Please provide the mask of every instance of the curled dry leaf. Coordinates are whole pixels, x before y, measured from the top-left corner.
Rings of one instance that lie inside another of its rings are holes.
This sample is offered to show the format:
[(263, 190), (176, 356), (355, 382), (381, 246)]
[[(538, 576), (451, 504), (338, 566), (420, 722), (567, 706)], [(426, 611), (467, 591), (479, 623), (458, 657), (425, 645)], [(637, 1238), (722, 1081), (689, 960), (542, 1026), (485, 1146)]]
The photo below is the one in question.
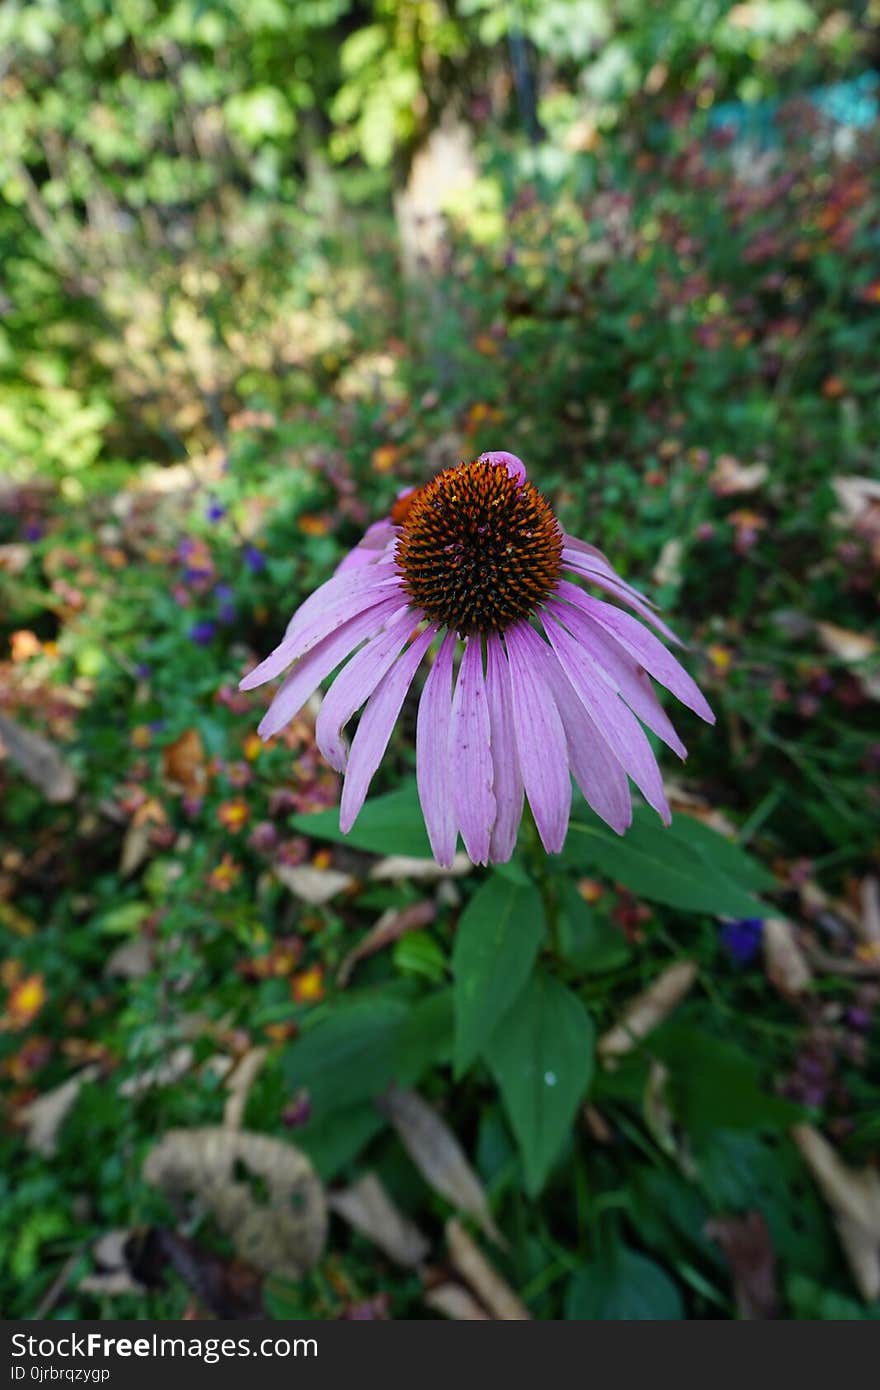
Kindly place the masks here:
[(129, 1098), (139, 1096), (152, 1089), (172, 1085), (188, 1072), (195, 1058), (193, 1048), (187, 1044), (182, 1044), (171, 1052), (166, 1059), (146, 1068), (142, 1071), (124, 1081), (119, 1088), (119, 1095)]
[(209, 780), (204, 748), (200, 733), (196, 728), (189, 728), (172, 743), (165, 746), (162, 751), (162, 765), (163, 775), (168, 785), (192, 798), (203, 795), (207, 788)]
[(417, 1226), (398, 1211), (375, 1173), (367, 1173), (349, 1188), (328, 1195), (328, 1206), (351, 1226), (378, 1246), (392, 1261), (406, 1268), (416, 1268), (426, 1259), (430, 1248), (430, 1242)]
[(855, 1170), (847, 1165), (823, 1136), (812, 1125), (793, 1126), (792, 1136), (833, 1214), (843, 1248), (855, 1282), (863, 1298), (869, 1302), (880, 1298), (880, 1174), (873, 1168)]
[(445, 1282), (425, 1292), (424, 1301), (429, 1308), (452, 1320), (490, 1320), (488, 1314), (480, 1305), (468, 1290), (461, 1285), (453, 1282)]
[(717, 1218), (708, 1222), (704, 1228), (704, 1234), (720, 1245), (731, 1267), (737, 1311), (740, 1317), (746, 1319), (773, 1319), (778, 1315), (779, 1303), (776, 1275), (775, 1255), (769, 1231), (764, 1217), (759, 1211), (751, 1211), (741, 1214)]
[(451, 1218), (446, 1225), (446, 1240), (453, 1266), (471, 1287), (495, 1320), (529, 1320), (531, 1316), (524, 1304), (497, 1271), (457, 1218)]
[(491, 1239), (502, 1246), (506, 1243), (492, 1220), (485, 1192), (456, 1137), (432, 1107), (415, 1092), (392, 1087), (377, 1105), (395, 1129), (405, 1149), (427, 1183), (440, 1195), (465, 1214), (472, 1216)]
[(326, 1239), (327, 1213), (324, 1191), (307, 1157), (292, 1145), (267, 1136), (217, 1127), (170, 1130), (146, 1157), (143, 1170), (145, 1181), (173, 1197), (193, 1195), (209, 1208), (218, 1224), (232, 1240), (239, 1256), (262, 1270), (297, 1280), (317, 1262)]
[(369, 878), (376, 881), (398, 881), (404, 879), (410, 879), (423, 882), (431, 882), (448, 878), (465, 876), (473, 870), (473, 864), (465, 853), (458, 852), (449, 868), (443, 868), (432, 859), (403, 856), (389, 856), (379, 861), (370, 871)]
[(347, 984), (355, 965), (359, 962), (398, 940), (406, 932), (427, 926), (436, 916), (436, 905), (429, 900), (409, 905), (401, 910), (390, 908), (384, 912), (374, 926), (346, 956), (339, 967), (336, 978), (338, 986), (343, 987)]
[(659, 586), (680, 584), (682, 576), (682, 564), (684, 556), (684, 547), (682, 541), (677, 538), (671, 538), (663, 545), (660, 555), (652, 573), (652, 579)]
[(254, 1047), (244, 1055), (227, 1076), (226, 1083), (229, 1094), (224, 1109), (223, 1121), (225, 1126), (234, 1129), (240, 1128), (242, 1124), (248, 1096), (255, 1079), (265, 1061), (268, 1049), (264, 1047)]
[(677, 1007), (693, 986), (697, 976), (697, 963), (684, 959), (667, 968), (650, 986), (627, 1005), (618, 1023), (599, 1040), (598, 1053), (607, 1066), (613, 1066), (615, 1058), (628, 1054)]
[(88, 1066), (70, 1077), (67, 1081), (38, 1097), (18, 1112), (17, 1122), (26, 1129), (26, 1145), (33, 1151), (48, 1158), (56, 1153), (59, 1132), (65, 1119), (75, 1104), (83, 1084), (94, 1079), (98, 1073), (97, 1066)]
[(664, 781), (664, 790), (672, 811), (692, 817), (727, 837), (734, 838), (738, 832), (736, 826), (706, 798), (691, 790), (682, 783), (675, 780)]
[(709, 479), (710, 487), (717, 496), (731, 496), (751, 493), (759, 489), (769, 476), (769, 468), (763, 463), (743, 464), (733, 456), (724, 454), (719, 457)]
[(116, 976), (127, 979), (136, 979), (143, 978), (149, 974), (155, 963), (155, 950), (153, 942), (147, 937), (140, 935), (121, 943), (109, 956), (104, 967), (104, 973), (108, 976)]
[(858, 927), (858, 931), (864, 945), (870, 948), (880, 947), (880, 880), (873, 877), (866, 877), (861, 884), (861, 915)]
[(52, 743), (44, 737), (32, 731), (23, 729), (7, 716), (0, 713), (0, 746), (19, 770), (43, 795), (49, 804), (60, 804), (70, 802), (76, 794), (77, 783), (73, 772)]
[(768, 979), (781, 994), (790, 997), (800, 995), (811, 986), (812, 975), (791, 923), (781, 918), (769, 918), (764, 921), (763, 936), (763, 946), (765, 966)]
[[(819, 622), (816, 627), (824, 648), (846, 666), (855, 668), (853, 672), (865, 693), (874, 700), (880, 700), (880, 671), (876, 659), (880, 650), (876, 641), (869, 636), (825, 622)], [(873, 657), (872, 669), (867, 666)]]
[(284, 865), (276, 865), (274, 871), (278, 879), (300, 900), (314, 906), (323, 905), (339, 894), (352, 886), (355, 881), (354, 876), (331, 868), (324, 870), (311, 865), (292, 866)]

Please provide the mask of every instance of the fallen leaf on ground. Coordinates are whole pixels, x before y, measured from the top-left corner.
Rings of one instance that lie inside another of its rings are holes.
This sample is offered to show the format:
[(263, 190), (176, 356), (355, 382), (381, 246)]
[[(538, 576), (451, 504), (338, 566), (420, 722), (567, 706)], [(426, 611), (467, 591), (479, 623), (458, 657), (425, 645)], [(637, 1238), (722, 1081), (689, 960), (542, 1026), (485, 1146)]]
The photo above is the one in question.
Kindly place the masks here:
[(424, 1300), (427, 1306), (433, 1310), (452, 1320), (490, 1320), (488, 1314), (464, 1287), (451, 1281), (436, 1286), (425, 1293)]
[(153, 942), (145, 936), (138, 936), (124, 942), (111, 953), (104, 966), (104, 973), (109, 976), (116, 976), (128, 979), (136, 979), (143, 978), (149, 974), (155, 963), (155, 950)]
[(745, 1319), (773, 1319), (779, 1315), (779, 1299), (776, 1278), (775, 1254), (765, 1218), (759, 1211), (750, 1211), (742, 1214), (716, 1218), (705, 1224), (704, 1235), (720, 1244), (731, 1268), (738, 1316)]
[(310, 865), (293, 866), (283, 865), (276, 865), (274, 871), (278, 879), (300, 900), (314, 906), (323, 905), (353, 885), (355, 881), (353, 875), (334, 869), (320, 869)]
[(237, 1129), (241, 1127), (249, 1093), (256, 1077), (265, 1061), (268, 1051), (266, 1047), (254, 1047), (244, 1055), (227, 1076), (226, 1085), (229, 1093), (224, 1109), (223, 1123), (227, 1128)]
[(188, 1044), (182, 1044), (173, 1050), (167, 1058), (126, 1079), (119, 1087), (119, 1094), (125, 1098), (137, 1097), (152, 1089), (164, 1087), (173, 1084), (186, 1074), (192, 1065), (194, 1058), (193, 1048)]
[(328, 1213), (323, 1189), (308, 1158), (292, 1144), (262, 1135), (219, 1127), (170, 1130), (147, 1156), (142, 1172), (147, 1183), (173, 1197), (196, 1196), (201, 1204), (208, 1207), (222, 1230), (230, 1237), (239, 1256), (262, 1270), (297, 1280), (315, 1264), (324, 1249)]
[(797, 996), (808, 989), (812, 981), (812, 975), (804, 954), (799, 944), (792, 924), (781, 918), (767, 918), (764, 923), (762, 936), (765, 967), (768, 979), (780, 993), (786, 996)]
[(328, 1195), (329, 1208), (345, 1219), (353, 1228), (373, 1242), (394, 1262), (408, 1268), (414, 1268), (421, 1264), (428, 1255), (430, 1243), (417, 1226), (397, 1210), (375, 1173), (367, 1173), (348, 1188)]
[(33, 1151), (48, 1158), (56, 1153), (58, 1136), (63, 1122), (75, 1104), (82, 1086), (96, 1077), (98, 1073), (97, 1066), (87, 1066), (58, 1086), (40, 1096), (18, 1112), (17, 1122), (26, 1129), (26, 1145)]
[(445, 1122), (417, 1092), (392, 1087), (377, 1104), (394, 1127), (405, 1149), (427, 1183), (455, 1207), (474, 1218), (488, 1236), (503, 1247), (506, 1243), (492, 1220), (485, 1191), (457, 1139)]
[(709, 478), (709, 484), (717, 496), (732, 496), (750, 493), (759, 489), (769, 476), (768, 466), (762, 462), (745, 465), (731, 455), (720, 455)]
[(606, 1065), (613, 1065), (615, 1058), (628, 1054), (677, 1007), (691, 989), (697, 977), (698, 968), (695, 962), (686, 959), (670, 966), (642, 993), (633, 999), (625, 1008), (618, 1022), (599, 1041), (597, 1050)]
[(816, 627), (824, 648), (847, 666), (853, 669), (853, 673), (866, 694), (875, 700), (880, 700), (880, 670), (875, 659), (872, 670), (866, 664), (880, 653), (877, 642), (868, 635), (843, 628), (827, 622), (819, 622)]
[(496, 1320), (529, 1320), (531, 1316), (527, 1308), (494, 1267), (457, 1218), (450, 1218), (446, 1225), (446, 1239), (452, 1263), (458, 1274), (464, 1278)]
[(70, 802), (76, 794), (77, 782), (73, 772), (53, 744), (43, 736), (20, 727), (6, 715), (0, 714), (0, 749), (4, 749), (10, 760), (28, 780), (41, 791), (46, 801), (53, 805)]
[(190, 797), (199, 797), (206, 791), (209, 780), (203, 744), (199, 730), (192, 728), (183, 732), (176, 741), (162, 748), (162, 766), (164, 778), (171, 787), (184, 793)]
[(389, 856), (379, 861), (370, 871), (369, 878), (375, 881), (397, 881), (403, 879), (410, 879), (429, 882), (450, 877), (461, 877), (471, 872), (474, 866), (466, 854), (459, 852), (454, 858), (450, 868), (443, 868), (432, 859), (416, 858), (405, 856)]
[(804, 1124), (792, 1127), (792, 1136), (832, 1212), (842, 1245), (855, 1282), (863, 1298), (869, 1302), (880, 1298), (880, 1175), (875, 1168), (855, 1169), (846, 1164), (822, 1135), (812, 1126)]
[(390, 908), (384, 912), (374, 926), (344, 958), (337, 973), (336, 982), (341, 988), (347, 984), (355, 965), (359, 962), (398, 940), (406, 932), (426, 926), (436, 918), (436, 906), (432, 902), (424, 901), (409, 905), (399, 910)]

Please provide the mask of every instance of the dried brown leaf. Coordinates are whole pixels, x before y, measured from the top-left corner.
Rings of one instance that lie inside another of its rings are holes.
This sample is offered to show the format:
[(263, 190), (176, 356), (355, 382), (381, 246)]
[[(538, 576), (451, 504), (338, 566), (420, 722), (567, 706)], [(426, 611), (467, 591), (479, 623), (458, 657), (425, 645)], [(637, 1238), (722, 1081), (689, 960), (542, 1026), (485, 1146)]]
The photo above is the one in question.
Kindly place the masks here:
[(396, 881), (407, 879), (425, 882), (431, 882), (451, 877), (460, 877), (469, 874), (473, 868), (473, 864), (466, 854), (459, 852), (454, 858), (450, 867), (444, 869), (432, 859), (416, 858), (396, 855), (383, 858), (370, 870), (369, 879), (377, 881)]
[[(232, 1240), (239, 1256), (262, 1270), (298, 1280), (320, 1257), (326, 1237), (327, 1211), (323, 1188), (306, 1156), (293, 1145), (267, 1136), (217, 1127), (170, 1130), (144, 1160), (144, 1180), (175, 1198), (193, 1194), (211, 1211), (218, 1224)], [(268, 1199), (261, 1194), (268, 1188)]]
[(311, 865), (292, 866), (276, 865), (274, 871), (278, 879), (300, 900), (314, 906), (323, 905), (342, 892), (351, 887), (355, 880), (352, 875), (332, 868), (321, 869)]
[(433, 1310), (452, 1320), (489, 1320), (488, 1314), (465, 1288), (457, 1283), (447, 1282), (436, 1286), (425, 1293), (424, 1300), (427, 1306)]
[(741, 1214), (717, 1218), (708, 1222), (704, 1228), (704, 1234), (720, 1245), (731, 1267), (737, 1311), (740, 1317), (746, 1319), (772, 1319), (778, 1316), (779, 1302), (776, 1275), (775, 1255), (768, 1227), (762, 1214), (756, 1210)]
[(52, 804), (61, 804), (71, 801), (76, 793), (77, 783), (73, 772), (52, 743), (44, 737), (32, 731), (23, 729), (7, 716), (0, 713), (0, 744), (10, 759), (27, 779), (41, 791), (46, 801)]
[(346, 956), (339, 967), (336, 979), (338, 986), (343, 987), (347, 984), (355, 965), (360, 961), (391, 945), (407, 932), (427, 926), (436, 916), (436, 905), (429, 900), (408, 905), (398, 910), (391, 908), (384, 912), (374, 926)]
[(254, 1047), (244, 1055), (227, 1076), (226, 1083), (229, 1094), (224, 1109), (223, 1124), (231, 1129), (239, 1129), (242, 1124), (248, 1096), (258, 1073), (266, 1060), (268, 1049), (264, 1047)]
[(416, 1268), (426, 1259), (430, 1248), (430, 1242), (415, 1224), (401, 1214), (391, 1200), (375, 1173), (367, 1173), (348, 1188), (328, 1195), (328, 1206), (346, 1220), (353, 1228), (376, 1244), (392, 1261), (407, 1268)]
[(195, 727), (184, 731), (177, 740), (162, 749), (162, 766), (164, 778), (171, 787), (191, 797), (202, 796), (207, 788), (209, 780), (204, 748), (200, 733)]
[(143, 978), (149, 974), (155, 964), (155, 952), (153, 942), (145, 936), (137, 936), (120, 944), (109, 956), (104, 967), (104, 973), (109, 976), (116, 976), (128, 979), (136, 979)]
[(642, 993), (633, 999), (626, 1007), (618, 1022), (598, 1042), (598, 1053), (607, 1065), (613, 1065), (614, 1059), (627, 1054), (674, 1010), (691, 989), (697, 977), (698, 967), (694, 961), (682, 960), (669, 967)]
[(817, 628), (820, 639), (825, 649), (847, 666), (853, 668), (853, 673), (866, 694), (875, 700), (880, 700), (880, 672), (875, 661), (871, 670), (865, 664), (878, 656), (878, 643), (869, 635), (842, 628), (828, 622), (819, 622)]
[(781, 918), (769, 918), (764, 921), (763, 936), (763, 947), (766, 972), (769, 980), (780, 993), (789, 997), (800, 995), (808, 989), (812, 982), (812, 975), (804, 954), (799, 944), (792, 924)]
[(405, 1149), (429, 1186), (462, 1212), (473, 1217), (491, 1239), (502, 1246), (506, 1243), (492, 1220), (485, 1191), (457, 1139), (448, 1126), (425, 1100), (415, 1092), (392, 1087), (378, 1104), (395, 1129)]
[(38, 1097), (18, 1112), (17, 1122), (26, 1129), (25, 1143), (33, 1151), (47, 1157), (53, 1156), (56, 1152), (59, 1133), (65, 1119), (75, 1104), (83, 1084), (94, 1079), (98, 1073), (97, 1066), (87, 1066), (58, 1086)]
[(496, 1320), (529, 1320), (531, 1316), (527, 1308), (494, 1267), (457, 1218), (450, 1218), (445, 1227), (447, 1244), (453, 1266), (471, 1287)]
[(720, 455), (709, 478), (711, 489), (719, 496), (731, 496), (751, 493), (759, 489), (769, 476), (768, 466), (762, 462), (745, 465), (731, 455)]
[(824, 1137), (812, 1126), (803, 1124), (792, 1127), (793, 1138), (833, 1214), (843, 1248), (855, 1282), (863, 1298), (869, 1302), (880, 1298), (880, 1174), (873, 1168), (855, 1170), (844, 1162)]

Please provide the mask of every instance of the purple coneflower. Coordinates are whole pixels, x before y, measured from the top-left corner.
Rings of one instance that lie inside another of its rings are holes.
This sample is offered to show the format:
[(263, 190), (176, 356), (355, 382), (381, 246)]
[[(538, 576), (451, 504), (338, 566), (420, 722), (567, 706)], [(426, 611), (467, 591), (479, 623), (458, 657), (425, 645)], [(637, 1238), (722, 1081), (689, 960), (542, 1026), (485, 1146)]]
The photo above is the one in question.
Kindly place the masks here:
[[(251, 690), (292, 666), (258, 729), (268, 739), (294, 718), (322, 680), (347, 661), (322, 702), (316, 728), (317, 746), (334, 769), (345, 774), (339, 819), (344, 833), (353, 826), (416, 672), (435, 640), (441, 639), (419, 702), (416, 741), (418, 790), (433, 855), (442, 866), (451, 865), (459, 832), (474, 863), (506, 862), (512, 854), (526, 796), (546, 851), (561, 850), (569, 821), (572, 774), (591, 807), (619, 834), (632, 821), (628, 776), (667, 823), (670, 819), (662, 779), (642, 722), (682, 758), (687, 754), (647, 679), (652, 676), (707, 722), (715, 718), (694, 682), (651, 631), (619, 607), (591, 596), (573, 580), (582, 580), (629, 608), (675, 643), (676, 639), (640, 594), (619, 577), (599, 550), (562, 532), (547, 502), (528, 480), (521, 460), (504, 451), (444, 470), (425, 486), (398, 498), (389, 517), (374, 524), (328, 580), (297, 609), (279, 646), (240, 683)], [(364, 705), (350, 749), (343, 740), (343, 729)], [(453, 668), (460, 643), (463, 649), (456, 677)]]

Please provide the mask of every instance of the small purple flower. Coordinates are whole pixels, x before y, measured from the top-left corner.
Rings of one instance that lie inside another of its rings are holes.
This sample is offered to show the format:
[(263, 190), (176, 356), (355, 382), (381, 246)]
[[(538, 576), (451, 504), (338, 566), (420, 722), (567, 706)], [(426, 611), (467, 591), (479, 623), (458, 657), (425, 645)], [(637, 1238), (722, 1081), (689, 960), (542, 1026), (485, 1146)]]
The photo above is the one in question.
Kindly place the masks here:
[(206, 509), (205, 515), (207, 520), (212, 523), (219, 521), (226, 515), (226, 507), (216, 499), (211, 499)]
[(216, 624), (208, 619), (194, 623), (189, 629), (188, 636), (190, 640), (198, 645), (203, 646), (210, 644), (214, 637), (216, 632)]
[(741, 966), (748, 965), (755, 957), (761, 946), (763, 930), (763, 920), (755, 918), (735, 920), (724, 924), (720, 933), (722, 943), (734, 961)]
[(30, 521), (24, 525), (22, 534), (25, 540), (29, 542), (35, 542), (41, 539), (45, 533), (45, 528), (41, 523), (34, 521)]
[(281, 1115), (282, 1122), (286, 1127), (297, 1128), (305, 1126), (309, 1121), (312, 1111), (311, 1101), (307, 1090), (299, 1090), (285, 1108)]
[(214, 591), (218, 604), (218, 618), (221, 623), (228, 625), (234, 622), (236, 614), (233, 589), (229, 585), (221, 584), (216, 586)]
[(244, 561), (249, 570), (254, 573), (258, 573), (265, 569), (266, 561), (264, 554), (255, 546), (247, 545), (244, 550)]
[(152, 667), (146, 663), (142, 662), (136, 664), (134, 668), (134, 672), (136, 679), (145, 681), (149, 679), (152, 673)]

